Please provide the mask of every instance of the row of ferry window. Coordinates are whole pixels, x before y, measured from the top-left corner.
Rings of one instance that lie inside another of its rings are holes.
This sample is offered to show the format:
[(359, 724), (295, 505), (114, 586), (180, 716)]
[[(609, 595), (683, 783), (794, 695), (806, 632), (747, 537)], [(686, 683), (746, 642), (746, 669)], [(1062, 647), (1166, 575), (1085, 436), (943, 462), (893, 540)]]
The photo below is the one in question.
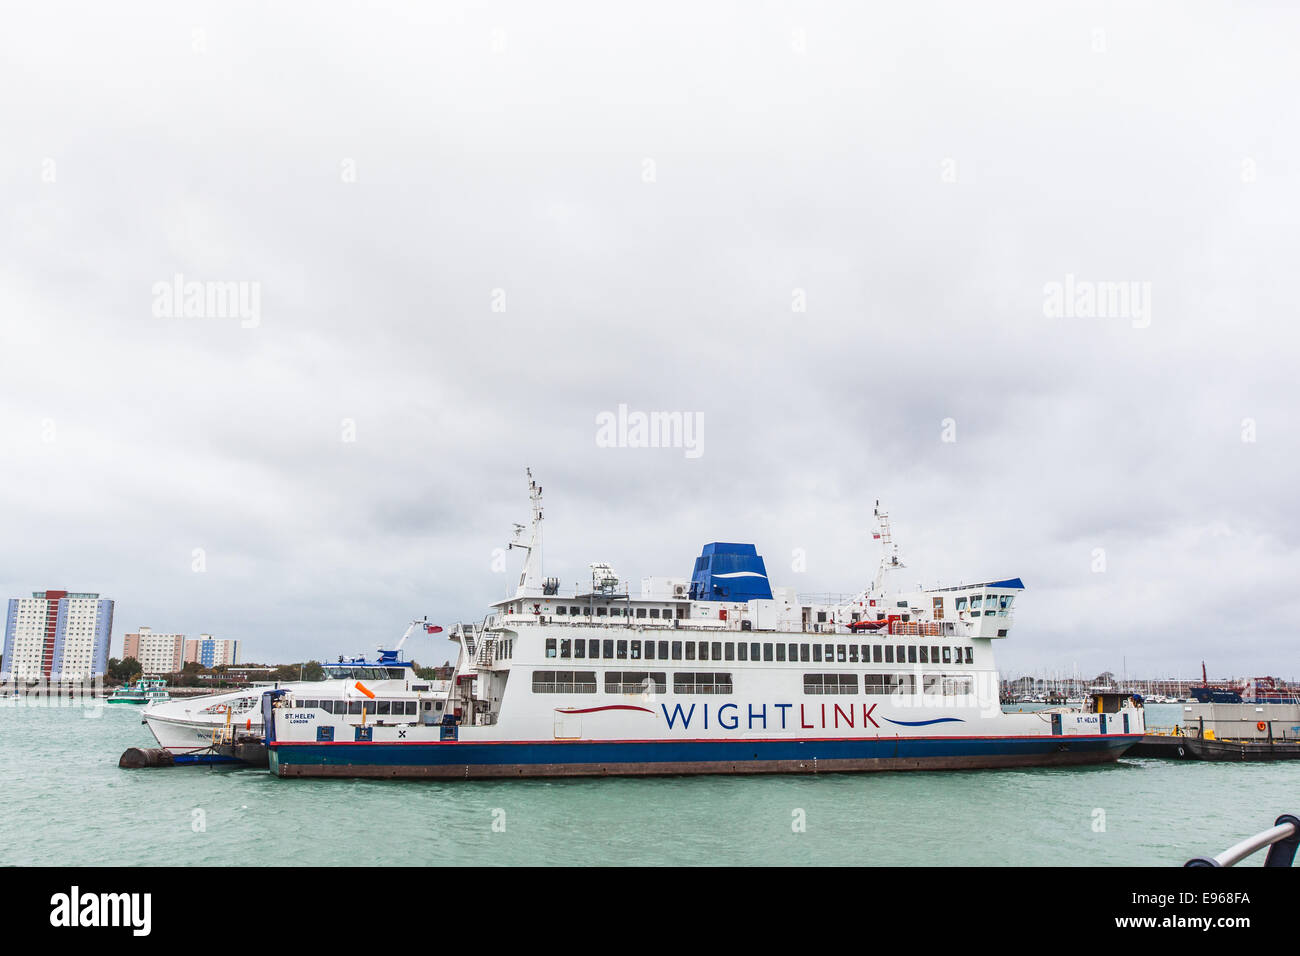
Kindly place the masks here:
[[(533, 693), (597, 693), (597, 673), (585, 671), (534, 671), (532, 677)], [(604, 673), (604, 693), (609, 694), (667, 693), (667, 672), (630, 672), (612, 671)], [(731, 673), (703, 672), (673, 672), (673, 690), (674, 694), (732, 694), (734, 690)], [(859, 691), (859, 675), (846, 673), (804, 673), (803, 678), (805, 695), (857, 695)], [(918, 674), (865, 674), (861, 676), (862, 692), (867, 695), (912, 695), (916, 693)], [(920, 675), (922, 692), (927, 695), (958, 696), (974, 694), (974, 676), (930, 673)]]
[[(597, 693), (597, 676), (595, 672), (579, 671), (533, 671), (533, 693)], [(665, 672), (615, 672), (605, 672), (605, 694), (667, 693), (667, 676)], [(733, 694), (732, 676), (728, 673), (700, 672), (678, 672), (673, 674), (674, 694)]]
[(360, 715), (364, 706), (367, 714), (371, 716), (383, 716), (392, 715), (413, 716), (417, 714), (418, 701), (412, 700), (366, 700), (307, 700), (295, 701), (295, 709), (321, 709), (328, 713), (341, 715), (345, 714)]
[[(1010, 608), (1014, 599), (1013, 595), (976, 594), (969, 597), (970, 616), (974, 617), (995, 615), (1004, 617), (1008, 616)], [(955, 599), (955, 609), (959, 614), (967, 610), (967, 597), (962, 596)], [(935, 598), (935, 604), (938, 608), (941, 599)]]
[(544, 652), (548, 659), (666, 660), (862, 663), (926, 663), (973, 664), (973, 647), (940, 645), (878, 645), (740, 642), (726, 641), (677, 641), (547, 638)]
[[(555, 609), (556, 616), (572, 616), (621, 617), (635, 617), (641, 619), (671, 619), (673, 615), (673, 608), (643, 607), (599, 606), (577, 606), (558, 605)], [(678, 606), (676, 616), (685, 620), (687, 609), (683, 606)]]
[[(858, 674), (829, 673), (825, 674), (804, 674), (804, 693), (810, 695), (858, 694)], [(959, 675), (929, 673), (921, 675), (922, 693), (927, 695), (958, 696), (975, 694), (974, 677), (970, 675)], [(881, 695), (892, 694), (911, 695), (916, 693), (917, 682), (915, 674), (864, 674), (862, 693), (869, 695)]]

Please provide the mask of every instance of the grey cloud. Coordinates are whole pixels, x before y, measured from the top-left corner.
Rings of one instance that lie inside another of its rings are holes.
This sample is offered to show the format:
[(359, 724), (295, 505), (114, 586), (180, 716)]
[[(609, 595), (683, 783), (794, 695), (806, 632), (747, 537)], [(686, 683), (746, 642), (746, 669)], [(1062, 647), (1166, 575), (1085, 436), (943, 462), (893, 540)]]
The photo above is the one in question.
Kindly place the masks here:
[[(918, 581), (1024, 576), (1029, 587), (1001, 659), (1006, 670), (1071, 666), (1191, 673), (1203, 656), (1223, 670), (1294, 673), (1288, 589), (1300, 566), (1292, 491), (1296, 446), (1293, 162), (1294, 11), (1262, 8), (1043, 11), (1033, 4), (731, 8), (670, 4), (615, 17), (593, 5), (284, 10), (243, 3), (199, 13), (143, 3), (132, 20), (92, 9), (10, 12), (0, 38), (0, 177), (8, 213), (0, 238), (3, 511), (10, 541), (0, 568), (7, 595), (45, 587), (96, 589), (118, 599), (117, 635), (139, 624), (242, 638), (251, 656), (282, 659), (356, 651), (400, 633), (407, 618), (473, 619), (506, 588), (490, 561), (526, 508), (521, 469), (530, 464), (547, 489), (549, 569), (569, 583), (605, 559), (629, 576), (686, 572), (704, 540), (755, 540), (778, 578), (808, 591), (855, 589), (874, 569), (869, 517), (875, 497), (890, 506)], [(149, 289), (174, 276), (261, 283), (262, 323), (153, 317)], [(595, 416), (618, 406), (703, 413), (706, 453), (596, 447)], [(1043, 288), (1065, 278), (1152, 283), (1152, 321), (1046, 318)], [(793, 548), (807, 551), (807, 573), (788, 571)], [(207, 549), (208, 571), (189, 570), (194, 547)], [(1239, 440), (1245, 417), (1259, 423), (1256, 443)], [(1107, 572), (1089, 570), (1095, 547), (1106, 548)], [(355, 421), (356, 442), (341, 441), (342, 419)], [(959, 441), (939, 441), (950, 416)]]

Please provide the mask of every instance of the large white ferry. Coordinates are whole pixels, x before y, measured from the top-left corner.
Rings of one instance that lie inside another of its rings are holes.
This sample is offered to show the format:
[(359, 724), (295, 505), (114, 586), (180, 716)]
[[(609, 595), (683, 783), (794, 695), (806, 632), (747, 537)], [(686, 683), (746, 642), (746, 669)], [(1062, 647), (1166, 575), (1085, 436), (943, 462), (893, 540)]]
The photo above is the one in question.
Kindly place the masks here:
[(1087, 709), (1005, 714), (1000, 707), (993, 643), (1008, 636), (1015, 600), (1024, 588), (1019, 578), (945, 588), (896, 591), (890, 580), (902, 566), (886, 514), (877, 507), (875, 532), (885, 551), (874, 581), (851, 599), (801, 599), (792, 588), (771, 588), (763, 560), (752, 544), (707, 543), (690, 578), (645, 578), (636, 598), (607, 564), (592, 564), (592, 585), (566, 593), (542, 571), (542, 489), (530, 476), (531, 526), (517, 526), (512, 546), (526, 554), (515, 595), (496, 604), (481, 624), (458, 624), (448, 635), (460, 644), (449, 711), (437, 727), (375, 713), (373, 689), (355, 681), (349, 706), (295, 689), (267, 692), (262, 701), (271, 771), (280, 776), (475, 777), (640, 774), (802, 772), (976, 768), (1097, 763), (1115, 760), (1144, 734), (1143, 710), (1136, 701), (1115, 693), (1094, 694)]

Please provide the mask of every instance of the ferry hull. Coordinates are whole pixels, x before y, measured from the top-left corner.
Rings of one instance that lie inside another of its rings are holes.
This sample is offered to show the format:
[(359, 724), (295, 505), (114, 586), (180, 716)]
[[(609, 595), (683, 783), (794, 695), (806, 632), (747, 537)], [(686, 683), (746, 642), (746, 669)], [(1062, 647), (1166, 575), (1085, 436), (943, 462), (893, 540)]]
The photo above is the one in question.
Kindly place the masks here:
[(1038, 766), (1069, 766), (1113, 762), (1142, 738), (1140, 734), (1098, 736), (991, 738), (874, 738), (869, 740), (553, 742), (500, 743), (438, 742), (404, 743), (272, 743), (270, 750), (270, 772), (281, 777), (473, 778), (861, 772), (1008, 768)]

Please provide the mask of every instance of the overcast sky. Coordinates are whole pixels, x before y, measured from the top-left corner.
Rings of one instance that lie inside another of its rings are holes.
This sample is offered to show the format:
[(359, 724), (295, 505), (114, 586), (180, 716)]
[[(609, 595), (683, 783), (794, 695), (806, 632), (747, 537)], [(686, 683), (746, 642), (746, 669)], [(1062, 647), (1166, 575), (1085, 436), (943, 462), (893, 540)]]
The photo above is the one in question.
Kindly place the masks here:
[[(422, 615), (443, 624), (480, 617), (518, 574), (493, 571), (493, 551), (527, 515), (526, 465), (546, 488), (547, 570), (569, 586), (602, 560), (636, 582), (649, 573), (687, 576), (704, 541), (754, 541), (775, 582), (807, 592), (860, 589), (880, 557), (869, 536), (875, 498), (890, 508), (911, 580), (931, 585), (1022, 576), (1027, 587), (998, 660), (1007, 675), (1046, 669), (1163, 674), (1298, 674), (1294, 591), (1299, 572), (1296, 267), (1300, 178), (1295, 10), (1282, 3), (1006, 4), (313, 4), (274, 10), (263, 4), (37, 4), (0, 20), (0, 403), (3, 596), (53, 587), (115, 598), (114, 654), (136, 626), (241, 639), (244, 659), (285, 661), (370, 650)], [(701, 417), (698, 448), (599, 447), (596, 417), (619, 406)], [(240, 282), (256, 312), (188, 317), (159, 299), (178, 274), (187, 282)], [(1052, 288), (1136, 282), (1120, 315), (1052, 310)], [(451, 657), (450, 645), (416, 637), (409, 648), (423, 664)]]

